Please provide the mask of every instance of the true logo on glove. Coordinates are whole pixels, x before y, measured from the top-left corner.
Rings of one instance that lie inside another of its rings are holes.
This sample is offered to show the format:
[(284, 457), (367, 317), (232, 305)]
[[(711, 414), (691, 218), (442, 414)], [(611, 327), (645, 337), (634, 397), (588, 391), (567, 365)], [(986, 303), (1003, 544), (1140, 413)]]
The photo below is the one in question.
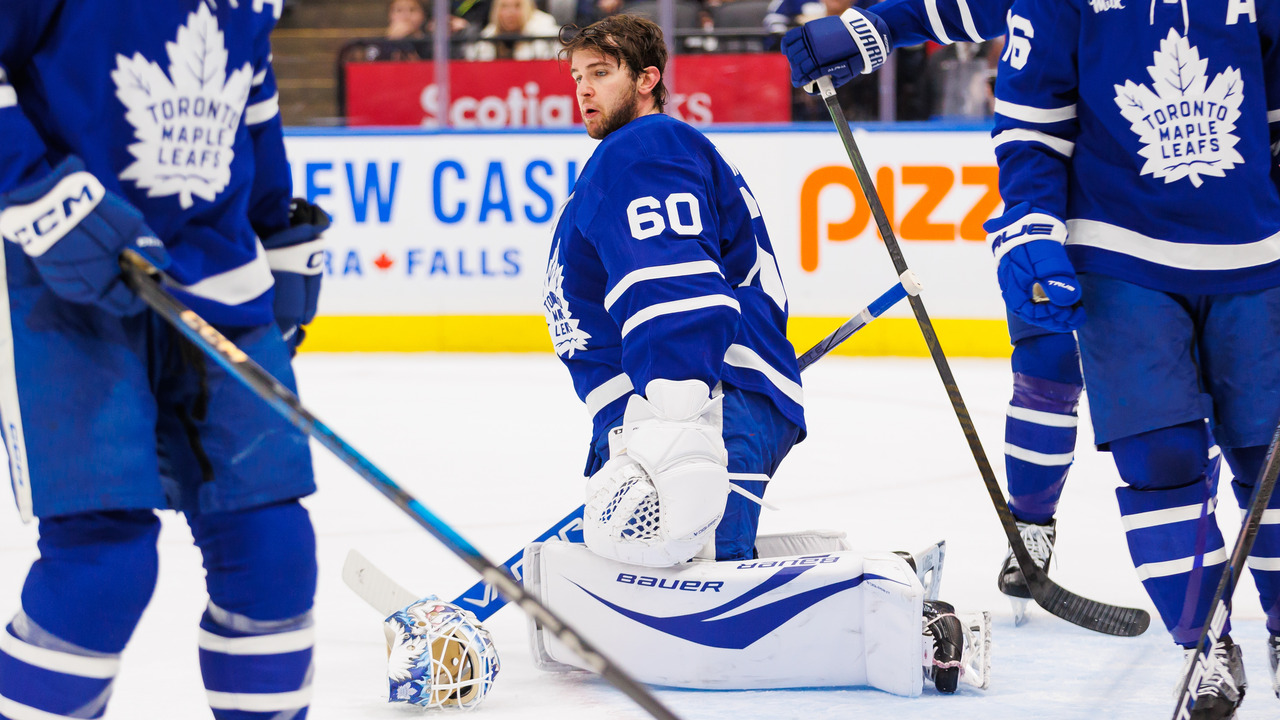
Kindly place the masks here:
[(999, 248), (1008, 242), (1023, 236), (1032, 236), (1041, 235), (1048, 236), (1052, 235), (1055, 228), (1054, 224), (1044, 223), (1027, 223), (1027, 224), (1011, 227), (997, 234), (992, 241), (992, 252), (998, 254)]

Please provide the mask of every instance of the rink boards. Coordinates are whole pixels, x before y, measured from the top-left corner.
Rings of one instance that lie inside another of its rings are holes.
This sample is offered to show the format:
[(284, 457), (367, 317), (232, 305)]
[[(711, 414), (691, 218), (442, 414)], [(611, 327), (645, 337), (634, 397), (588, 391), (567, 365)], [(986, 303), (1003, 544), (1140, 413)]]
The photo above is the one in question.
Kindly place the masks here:
[[(550, 351), (541, 305), (543, 280), (555, 216), (596, 144), (581, 131), (470, 131), (290, 130), (287, 141), (295, 193), (323, 206), (333, 217), (320, 311), (304, 346), (310, 351)], [(950, 354), (991, 357), (1008, 355), (1003, 309), (981, 223), (1001, 210), (989, 132), (980, 126), (892, 126), (858, 129), (855, 134), (909, 264), (924, 284), (926, 305)], [(707, 131), (719, 149), (746, 177), (768, 226), (790, 302), (792, 341), (805, 349), (890, 287), (897, 278), (837, 135), (827, 124), (744, 127)], [(926, 350), (905, 302), (849, 342), (843, 353), (863, 355), (922, 355)]]

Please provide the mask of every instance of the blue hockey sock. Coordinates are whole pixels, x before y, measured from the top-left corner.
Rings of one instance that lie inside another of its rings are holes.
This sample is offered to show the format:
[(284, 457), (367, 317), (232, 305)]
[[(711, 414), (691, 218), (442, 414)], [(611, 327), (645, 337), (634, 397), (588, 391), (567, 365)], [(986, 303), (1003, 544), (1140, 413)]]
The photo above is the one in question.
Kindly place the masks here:
[(40, 520), (39, 558), (32, 566), (22, 591), (22, 609), (0, 634), (0, 717), (101, 717), (108, 701), (124, 648), (154, 590), (158, 566), (156, 547), (160, 523), (151, 511), (109, 511)]
[(1176, 643), (1192, 647), (1198, 640), (1213, 596), (1226, 564), (1225, 543), (1216, 522), (1216, 474), (1208, 475), (1208, 434), (1201, 420), (1113, 441), (1110, 446), (1121, 476), (1129, 486), (1116, 489), (1129, 549), (1138, 575)]
[(1012, 361), (1014, 372), (1014, 391), (1007, 413), (1005, 440), (1006, 470), (1011, 510), (1020, 521), (1042, 524), (1052, 521), (1074, 454), (1078, 421), (1078, 402), (1082, 387), (1078, 350), (1072, 334), (1051, 334), (1026, 338), (1015, 345)]
[(311, 611), (316, 586), (315, 538), (307, 512), (296, 500), (249, 510), (201, 515), (190, 518), (193, 535), (204, 556), (210, 602), (200, 624), (199, 652), (202, 674), (216, 720), (300, 720), (306, 717), (311, 695), (314, 634)]
[[(1267, 628), (1273, 634), (1280, 634), (1280, 492), (1273, 491), (1260, 525), (1247, 562), (1259, 592), (1261, 603), (1267, 619)], [(1235, 476), (1232, 487), (1240, 507), (1247, 510), (1251, 501), (1253, 489), (1261, 473), (1267, 449), (1264, 445), (1241, 448), (1224, 448), (1223, 453)]]

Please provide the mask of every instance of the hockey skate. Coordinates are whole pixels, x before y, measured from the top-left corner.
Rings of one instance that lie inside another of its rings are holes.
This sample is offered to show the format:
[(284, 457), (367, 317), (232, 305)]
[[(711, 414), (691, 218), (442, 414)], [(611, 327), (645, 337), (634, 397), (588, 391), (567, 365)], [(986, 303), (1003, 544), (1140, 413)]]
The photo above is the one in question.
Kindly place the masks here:
[(989, 612), (956, 615), (953, 605), (940, 600), (925, 600), (923, 612), (924, 655), (923, 660), (925, 680), (932, 680), (937, 691), (941, 693), (955, 693), (961, 681), (978, 689), (987, 689), (990, 677), (990, 650), (991, 622)]
[(1272, 634), (1269, 638), (1267, 645), (1271, 672), (1271, 678), (1273, 690), (1278, 698), (1280, 695), (1280, 635)]
[[(1010, 548), (1001, 568), (998, 578), (998, 589), (1011, 599), (1015, 625), (1024, 624), (1026, 617), (1026, 610), (1031, 594), (1021, 569)], [(1016, 523), (1023, 542), (1032, 558), (1038, 566), (1047, 571), (1053, 553), (1056, 536), (1056, 519), (1045, 525), (1040, 525), (1020, 521)]]
[[(1214, 645), (1209, 654), (1207, 667), (1192, 695), (1194, 702), (1190, 716), (1192, 720), (1229, 720), (1235, 717), (1235, 713), (1243, 699), (1247, 686), (1241, 650), (1228, 636), (1223, 636)], [(1195, 662), (1197, 654), (1194, 648), (1186, 651), (1186, 663), (1182, 677), (1187, 677), (1190, 664)], [(1181, 683), (1177, 689), (1181, 692)]]

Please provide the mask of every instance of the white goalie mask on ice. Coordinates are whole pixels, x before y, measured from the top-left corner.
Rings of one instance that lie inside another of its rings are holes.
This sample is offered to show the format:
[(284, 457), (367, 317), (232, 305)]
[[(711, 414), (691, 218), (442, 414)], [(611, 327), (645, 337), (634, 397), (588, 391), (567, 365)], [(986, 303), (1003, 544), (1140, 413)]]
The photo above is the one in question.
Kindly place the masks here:
[(389, 702), (409, 702), (429, 708), (472, 708), (482, 702), (492, 688), (500, 665), (492, 637), (472, 613), (432, 595), (390, 615), (384, 624), (388, 647)]

